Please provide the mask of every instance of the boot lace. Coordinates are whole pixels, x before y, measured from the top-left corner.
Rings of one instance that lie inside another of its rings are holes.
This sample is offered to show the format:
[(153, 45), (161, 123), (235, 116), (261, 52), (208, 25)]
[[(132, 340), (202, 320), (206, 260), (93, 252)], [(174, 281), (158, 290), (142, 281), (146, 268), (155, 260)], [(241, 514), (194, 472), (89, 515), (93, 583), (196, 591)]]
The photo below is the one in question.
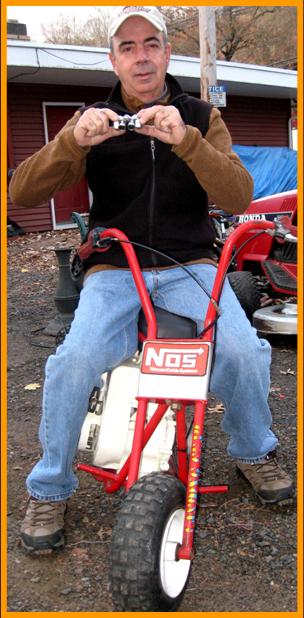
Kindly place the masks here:
[(60, 521), (63, 517), (66, 507), (65, 503), (47, 502), (43, 502), (37, 501), (30, 499), (29, 503), (30, 507), (27, 514), (27, 519), (30, 519), (31, 526), (35, 527), (39, 527), (48, 525), (56, 522), (60, 523)]
[(286, 477), (284, 473), (280, 467), (276, 459), (275, 454), (271, 453), (266, 456), (266, 463), (261, 463), (255, 464), (255, 469), (257, 473), (261, 475), (266, 482), (269, 482), (277, 480), (282, 480)]

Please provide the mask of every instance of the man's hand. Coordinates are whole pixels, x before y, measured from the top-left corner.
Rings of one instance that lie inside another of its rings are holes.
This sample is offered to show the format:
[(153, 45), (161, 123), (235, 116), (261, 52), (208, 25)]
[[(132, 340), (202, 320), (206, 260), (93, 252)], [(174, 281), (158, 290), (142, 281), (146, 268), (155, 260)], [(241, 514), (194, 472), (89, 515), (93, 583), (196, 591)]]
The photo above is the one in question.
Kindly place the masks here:
[(139, 133), (151, 136), (156, 138), (163, 142), (174, 145), (180, 144), (186, 133), (186, 126), (182, 119), (178, 110), (175, 106), (171, 106), (156, 105), (149, 108), (140, 110), (137, 115), (143, 126), (139, 129), (135, 130)]
[(126, 131), (120, 130), (116, 130), (110, 125), (110, 121), (113, 122), (118, 119), (118, 113), (106, 108), (103, 109), (91, 108), (86, 110), (80, 118), (74, 128), (74, 136), (78, 145), (84, 147), (97, 145), (110, 138), (121, 135)]

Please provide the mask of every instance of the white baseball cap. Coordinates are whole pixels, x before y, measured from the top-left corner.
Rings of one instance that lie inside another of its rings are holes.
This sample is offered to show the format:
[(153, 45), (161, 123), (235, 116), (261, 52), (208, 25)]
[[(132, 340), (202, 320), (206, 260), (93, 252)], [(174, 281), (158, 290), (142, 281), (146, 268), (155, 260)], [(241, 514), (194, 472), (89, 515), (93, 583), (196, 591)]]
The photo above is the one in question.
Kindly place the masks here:
[(109, 40), (114, 36), (121, 25), (129, 18), (135, 16), (139, 16), (145, 19), (155, 26), (156, 29), (163, 32), (167, 35), (167, 30), (164, 18), (163, 16), (157, 8), (153, 6), (125, 6), (114, 14), (109, 26)]

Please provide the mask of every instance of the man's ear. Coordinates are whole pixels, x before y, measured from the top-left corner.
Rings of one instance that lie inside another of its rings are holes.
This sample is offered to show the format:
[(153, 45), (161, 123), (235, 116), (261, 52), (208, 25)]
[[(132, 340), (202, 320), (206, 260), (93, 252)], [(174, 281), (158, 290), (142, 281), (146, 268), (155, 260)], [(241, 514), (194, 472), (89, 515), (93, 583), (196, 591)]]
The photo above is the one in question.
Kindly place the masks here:
[(116, 62), (114, 54), (111, 51), (108, 55), (108, 57), (112, 65), (114, 71), (117, 76), (118, 76), (118, 74), (116, 66)]
[(167, 43), (166, 45), (165, 54), (166, 52), (167, 68), (168, 66), (170, 61), (171, 53), (171, 43)]

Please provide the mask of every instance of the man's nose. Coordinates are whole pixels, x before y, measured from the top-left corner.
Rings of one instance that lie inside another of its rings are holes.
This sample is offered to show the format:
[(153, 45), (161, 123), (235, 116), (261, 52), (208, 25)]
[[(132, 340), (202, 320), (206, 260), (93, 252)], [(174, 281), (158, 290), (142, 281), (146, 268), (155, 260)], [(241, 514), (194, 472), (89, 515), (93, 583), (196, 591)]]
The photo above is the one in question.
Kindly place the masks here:
[(145, 46), (143, 45), (137, 47), (137, 52), (136, 61), (139, 62), (143, 62), (147, 60), (148, 58), (148, 52)]

